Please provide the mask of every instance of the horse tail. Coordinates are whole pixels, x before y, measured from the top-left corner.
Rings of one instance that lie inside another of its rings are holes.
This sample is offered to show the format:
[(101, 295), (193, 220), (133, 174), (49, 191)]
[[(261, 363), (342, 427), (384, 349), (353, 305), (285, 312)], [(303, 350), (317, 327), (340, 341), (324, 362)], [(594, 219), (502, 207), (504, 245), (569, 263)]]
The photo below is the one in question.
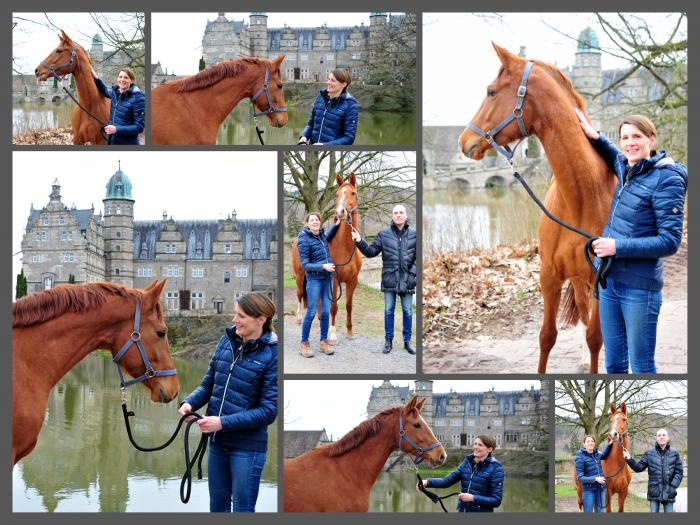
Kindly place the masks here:
[(571, 283), (569, 283), (566, 289), (563, 303), (563, 310), (561, 316), (562, 322), (571, 326), (575, 326), (580, 320), (580, 313), (577, 307), (575, 297), (575, 290)]

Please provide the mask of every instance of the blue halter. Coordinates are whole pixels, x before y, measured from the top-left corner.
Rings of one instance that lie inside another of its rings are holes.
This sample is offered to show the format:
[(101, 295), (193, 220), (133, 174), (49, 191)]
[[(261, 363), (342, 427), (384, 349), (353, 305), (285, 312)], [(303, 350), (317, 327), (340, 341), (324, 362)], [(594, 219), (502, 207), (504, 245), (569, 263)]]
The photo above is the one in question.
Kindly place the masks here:
[[(265, 65), (265, 74), (262, 86), (251, 98), (252, 106), (252, 114), (253, 118), (260, 116), (268, 115), (269, 113), (282, 112), (287, 112), (287, 108), (274, 107), (268, 88), (269, 76), (269, 66)], [(264, 94), (267, 100), (268, 106), (268, 110), (257, 112), (254, 102), (263, 94)]]
[[(176, 375), (176, 369), (170, 369), (159, 371), (154, 370), (146, 353), (142, 343), (140, 329), (140, 304), (137, 302), (136, 307), (134, 323), (134, 329), (130, 337), (113, 358), (119, 376), (120, 386), (122, 390), (135, 383), (142, 382), (154, 377), (169, 376)], [(134, 379), (125, 381), (119, 363), (121, 359), (134, 343), (136, 345), (141, 355), (144, 365), (146, 369), (145, 373)]]
[(523, 72), (520, 84), (517, 91), (517, 98), (515, 106), (511, 114), (506, 117), (502, 121), (489, 131), (485, 131), (470, 122), (467, 127), (474, 131), (487, 141), (494, 149), (504, 156), (510, 161), (517, 146), (512, 151), (508, 145), (502, 146), (495, 142), (495, 136), (514, 120), (517, 122), (521, 135), (521, 141), (529, 135), (526, 128), (523, 117), (523, 105), (527, 90), (527, 85), (530, 73), (534, 63), (533, 61), (528, 61)]
[(404, 429), (402, 412), (399, 415), (399, 422), (400, 426), (399, 431), (400, 438), (399, 439), (399, 449), (407, 454), (411, 455), (412, 453), (404, 449), (402, 446), (404, 439), (410, 445), (412, 446), (415, 452), (415, 456), (413, 459), (414, 466), (420, 464), (424, 459), (422, 454), (435, 448), (441, 445), (439, 441), (433, 443), (424, 448), (416, 444), (406, 433)]

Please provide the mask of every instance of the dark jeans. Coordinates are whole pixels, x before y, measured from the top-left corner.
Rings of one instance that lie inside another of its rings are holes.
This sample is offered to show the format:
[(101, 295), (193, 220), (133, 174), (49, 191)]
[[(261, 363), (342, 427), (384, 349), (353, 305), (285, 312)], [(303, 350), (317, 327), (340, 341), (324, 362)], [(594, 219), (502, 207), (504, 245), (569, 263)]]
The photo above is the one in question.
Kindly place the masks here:
[(235, 449), (220, 445), (215, 442), (210, 441), (208, 464), (208, 480), (211, 512), (231, 512), (233, 503), (233, 512), (254, 512), (259, 490), (260, 480), (266, 457), (266, 452), (258, 452)]
[(319, 298), (321, 302), (320, 340), (325, 341), (328, 337), (328, 330), (330, 322), (330, 294), (332, 293), (331, 282), (332, 273), (328, 276), (321, 279), (311, 279), (307, 278), (306, 286), (307, 302), (308, 307), (302, 325), (302, 329), (301, 342), (308, 342), (312, 322), (316, 315)]
[(385, 337), (392, 340), (394, 336), (394, 316), (396, 304), (396, 297), (399, 295), (402, 309), (403, 325), (402, 334), (405, 342), (410, 342), (412, 335), (412, 303), (413, 295), (408, 293), (401, 295), (392, 292), (384, 292), (384, 303)]
[(670, 512), (674, 512), (673, 508), (674, 504), (671, 502), (661, 502), (658, 500), (650, 500), (649, 502), (650, 508), (650, 512), (655, 513), (660, 512), (660, 506), (663, 505), (664, 512), (666, 513)]
[(584, 487), (582, 494), (583, 511), (586, 512), (605, 512), (605, 500), (606, 494), (604, 485), (602, 489), (598, 488), (588, 490)]
[(651, 291), (629, 286), (608, 278), (607, 289), (600, 289), (600, 318), (604, 345), (607, 373), (628, 373), (630, 365), (633, 373), (656, 373), (655, 360), (655, 349), (657, 325), (662, 300), (661, 291)]

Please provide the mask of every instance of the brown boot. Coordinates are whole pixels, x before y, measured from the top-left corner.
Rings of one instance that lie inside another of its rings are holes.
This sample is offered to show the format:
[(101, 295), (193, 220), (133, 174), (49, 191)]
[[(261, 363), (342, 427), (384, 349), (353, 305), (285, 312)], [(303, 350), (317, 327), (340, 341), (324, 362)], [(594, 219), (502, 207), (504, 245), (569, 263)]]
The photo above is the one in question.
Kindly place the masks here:
[(300, 351), (300, 352), (303, 357), (310, 358), (314, 356), (314, 354), (310, 346), (309, 342), (301, 342)]
[(322, 340), (324, 341), (320, 341), (320, 351), (328, 355), (330, 355), (334, 354), (334, 351), (331, 346), (328, 340)]

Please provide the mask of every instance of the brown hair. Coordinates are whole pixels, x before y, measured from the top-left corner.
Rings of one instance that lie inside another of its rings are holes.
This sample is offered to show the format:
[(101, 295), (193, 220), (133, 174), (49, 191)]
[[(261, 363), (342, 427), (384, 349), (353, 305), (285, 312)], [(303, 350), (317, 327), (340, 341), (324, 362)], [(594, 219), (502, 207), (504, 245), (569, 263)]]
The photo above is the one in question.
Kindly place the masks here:
[[(621, 122), (618, 129), (618, 134), (620, 134), (622, 126), (626, 124), (634, 126), (642, 132), (642, 134), (649, 138), (653, 137), (657, 139), (657, 132), (654, 124), (649, 118), (643, 115), (631, 115), (624, 118)], [(658, 152), (654, 149), (650, 149), (651, 156), (655, 156)]]
[(334, 69), (331, 73), (338, 81), (342, 83), (346, 83), (346, 87), (342, 90), (345, 91), (352, 81), (352, 77), (347, 70), (338, 68), (339, 69)]
[(496, 443), (495, 439), (491, 436), (487, 435), (479, 435), (475, 438), (481, 440), (482, 442), (485, 446), (494, 450), (496, 449)]
[(594, 443), (596, 443), (597, 440), (596, 440), (595, 436), (591, 435), (584, 435), (583, 440), (582, 438), (582, 443), (586, 444), (585, 443), (588, 438), (592, 438)]
[(132, 82), (132, 84), (135, 80), (135, 75), (133, 71), (129, 68), (124, 67), (119, 70), (119, 72), (123, 72), (127, 74)]
[(319, 221), (323, 221), (322, 220), (320, 212), (316, 211), (311, 211), (305, 215), (304, 222), (304, 224), (307, 224), (311, 216), (315, 215), (316, 216), (319, 218)]
[(267, 318), (263, 326), (263, 332), (269, 332), (273, 331), (272, 324), (272, 320), (275, 314), (276, 310), (275, 304), (267, 297), (261, 293), (257, 292), (251, 292), (242, 296), (237, 299), (237, 303), (246, 315), (257, 318), (263, 316)]

